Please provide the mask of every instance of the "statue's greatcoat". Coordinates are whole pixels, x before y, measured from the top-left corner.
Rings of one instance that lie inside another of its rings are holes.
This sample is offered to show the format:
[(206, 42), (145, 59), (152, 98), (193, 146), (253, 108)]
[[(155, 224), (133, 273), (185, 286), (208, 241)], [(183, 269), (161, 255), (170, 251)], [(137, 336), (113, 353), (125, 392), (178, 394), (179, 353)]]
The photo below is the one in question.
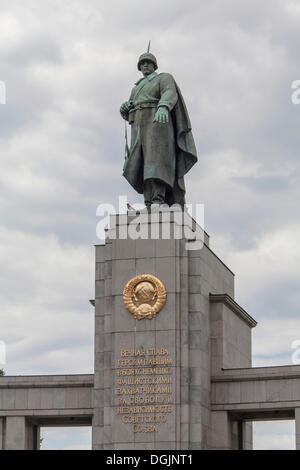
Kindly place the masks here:
[[(129, 152), (124, 164), (123, 175), (138, 193), (143, 193), (145, 180), (156, 178), (167, 184), (166, 203), (170, 205), (175, 203), (184, 204), (185, 198), (184, 176), (197, 161), (197, 155), (188, 114), (180, 91), (172, 75), (165, 73), (158, 74), (156, 72), (138, 81), (133, 89), (130, 97), (133, 107), (125, 117), (131, 125), (131, 144)], [(159, 106), (165, 106), (170, 110), (168, 123), (152, 122)]]

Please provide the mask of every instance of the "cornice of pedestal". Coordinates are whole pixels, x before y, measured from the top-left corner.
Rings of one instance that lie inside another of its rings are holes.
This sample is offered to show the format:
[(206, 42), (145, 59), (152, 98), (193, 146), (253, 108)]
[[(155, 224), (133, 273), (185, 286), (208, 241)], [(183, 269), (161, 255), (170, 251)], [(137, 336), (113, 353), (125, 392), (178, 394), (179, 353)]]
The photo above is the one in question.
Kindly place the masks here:
[(257, 322), (238, 304), (234, 301), (230, 295), (226, 294), (212, 294), (211, 292), (210, 297), (210, 302), (213, 303), (222, 303), (225, 305), (232, 311), (240, 318), (244, 321), (252, 328), (256, 326)]

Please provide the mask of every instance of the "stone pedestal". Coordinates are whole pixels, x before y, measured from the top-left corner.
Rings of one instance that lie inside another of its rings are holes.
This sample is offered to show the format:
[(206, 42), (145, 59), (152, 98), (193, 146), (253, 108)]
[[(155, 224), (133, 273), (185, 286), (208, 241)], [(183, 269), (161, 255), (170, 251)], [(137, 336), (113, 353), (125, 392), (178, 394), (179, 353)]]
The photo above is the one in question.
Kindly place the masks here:
[[(95, 343), (95, 378), (93, 440), (93, 449), (204, 449), (210, 447), (211, 418), (210, 407), (211, 399), (210, 394), (211, 370), (222, 366), (220, 346), (223, 340), (222, 321), (216, 315), (210, 319), (210, 293), (234, 295), (234, 275), (210, 250), (208, 237), (186, 213), (181, 221), (179, 214), (161, 213), (155, 216), (155, 228), (150, 222), (150, 215), (142, 214), (137, 219), (135, 215), (113, 216), (105, 245), (96, 246)], [(126, 309), (123, 299), (123, 290), (128, 281), (140, 274), (151, 274), (162, 280), (167, 292), (167, 303), (156, 318), (137, 320)], [(238, 349), (229, 351), (227, 361), (244, 366), (250, 364), (249, 347), (249, 341), (245, 350), (238, 353)], [(150, 236), (146, 239), (138, 239), (137, 233), (145, 235), (146, 230)], [(193, 231), (198, 233), (198, 240), (191, 242)], [(170, 229), (169, 239), (163, 239), (163, 233), (168, 233), (168, 225)], [(177, 239), (179, 231), (183, 229), (183, 239)], [(214, 336), (214, 344), (210, 343), (212, 331)]]

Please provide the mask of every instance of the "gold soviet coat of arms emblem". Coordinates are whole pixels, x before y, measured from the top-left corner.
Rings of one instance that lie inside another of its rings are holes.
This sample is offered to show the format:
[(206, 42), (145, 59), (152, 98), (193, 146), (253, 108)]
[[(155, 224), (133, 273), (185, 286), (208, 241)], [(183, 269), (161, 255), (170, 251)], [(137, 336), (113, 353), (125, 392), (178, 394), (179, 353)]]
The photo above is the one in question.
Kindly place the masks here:
[(166, 290), (164, 285), (156, 276), (149, 274), (143, 274), (135, 277), (128, 282), (125, 287), (123, 293), (124, 304), (129, 312), (137, 319), (153, 319), (162, 309), (166, 302)]

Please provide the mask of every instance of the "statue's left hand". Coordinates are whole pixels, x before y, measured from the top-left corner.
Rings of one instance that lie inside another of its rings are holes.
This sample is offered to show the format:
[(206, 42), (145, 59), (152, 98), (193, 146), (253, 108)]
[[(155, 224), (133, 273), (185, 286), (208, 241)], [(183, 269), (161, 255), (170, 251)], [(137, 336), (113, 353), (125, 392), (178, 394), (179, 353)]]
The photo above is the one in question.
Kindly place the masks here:
[(156, 113), (154, 117), (153, 122), (164, 123), (168, 123), (169, 119), (169, 113), (168, 108), (164, 106), (160, 106), (156, 112)]

